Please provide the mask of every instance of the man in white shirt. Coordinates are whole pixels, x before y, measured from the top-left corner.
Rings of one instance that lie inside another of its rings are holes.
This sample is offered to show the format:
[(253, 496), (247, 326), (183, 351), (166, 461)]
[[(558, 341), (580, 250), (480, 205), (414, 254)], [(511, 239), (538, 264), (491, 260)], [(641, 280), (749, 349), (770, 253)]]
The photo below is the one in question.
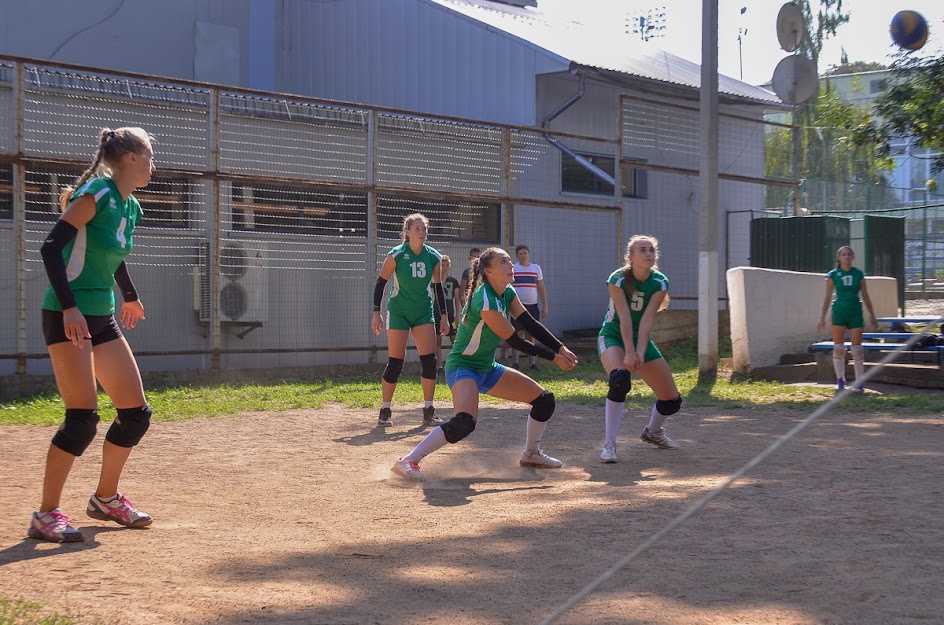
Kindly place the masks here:
[[(521, 302), (532, 316), (536, 319), (546, 318), (548, 314), (548, 305), (542, 270), (540, 266), (530, 261), (530, 251), (526, 245), (518, 245), (515, 250), (518, 261), (513, 267), (515, 276), (513, 285)], [(513, 324), (520, 335), (528, 340), (533, 339), (513, 318)], [(518, 351), (513, 350), (513, 367), (518, 370), (520, 367)], [(530, 370), (538, 370), (534, 356), (530, 356)]]

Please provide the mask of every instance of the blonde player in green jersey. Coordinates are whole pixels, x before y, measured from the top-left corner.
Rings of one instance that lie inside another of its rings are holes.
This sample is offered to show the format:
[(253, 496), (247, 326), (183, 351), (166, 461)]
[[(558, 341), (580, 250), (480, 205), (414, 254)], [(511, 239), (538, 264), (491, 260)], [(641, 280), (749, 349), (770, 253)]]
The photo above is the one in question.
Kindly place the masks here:
[[(851, 246), (841, 246), (837, 252), (837, 267), (826, 274), (826, 292), (820, 318), (817, 325), (817, 331), (822, 332), (825, 328), (825, 315), (832, 301), (832, 317), (831, 332), (834, 344), (833, 361), (838, 390), (842, 390), (846, 387), (845, 374), (846, 362), (845, 335), (849, 333), (855, 375), (858, 382), (865, 374), (865, 359), (862, 344), (864, 323), (862, 305), (864, 301), (871, 319), (869, 324), (875, 328), (875, 316), (866, 285), (864, 272), (851, 265), (855, 257)], [(855, 387), (855, 391), (864, 392), (864, 386), (859, 382)], [(834, 287), (836, 294), (835, 302), (832, 298)]]
[[(556, 409), (554, 395), (522, 372), (505, 367), (495, 361), (495, 350), (504, 339), (514, 348), (552, 361), (564, 370), (571, 370), (578, 364), (574, 354), (527, 312), (511, 285), (514, 280), (513, 263), (507, 252), (500, 248), (487, 248), (472, 264), (468, 289), (456, 339), (446, 362), (446, 379), (452, 393), (455, 416), (431, 432), (407, 455), (397, 460), (391, 470), (395, 474), (410, 480), (423, 480), (418, 463), (428, 455), (449, 443), (455, 444), (473, 432), (477, 423), (480, 392), (504, 399), (532, 404), (526, 428), (525, 448), (519, 460), (521, 466), (543, 468), (558, 468), (563, 463), (541, 451), (540, 443), (547, 424)], [(536, 345), (519, 337), (509, 319), (516, 318), (529, 333), (544, 345)]]
[(607, 281), (610, 298), (608, 309), (598, 337), (598, 350), (602, 364), (609, 377), (609, 387), (605, 411), (605, 439), (599, 462), (617, 463), (616, 444), (626, 397), (631, 388), (631, 374), (636, 373), (654, 392), (656, 400), (651, 412), (649, 422), (640, 435), (641, 440), (663, 449), (678, 449), (679, 445), (667, 436), (663, 425), (668, 417), (679, 411), (682, 401), (669, 366), (650, 337), (656, 313), (667, 308), (669, 279), (657, 270), (658, 242), (653, 236), (635, 235), (628, 242), (624, 266), (612, 273)]
[[(425, 243), (428, 233), (428, 220), (423, 214), (417, 213), (406, 216), (403, 223), (403, 242), (388, 253), (375, 286), (371, 328), (377, 336), (385, 326), (380, 312), (385, 285), (392, 277), (394, 281), (393, 291), (388, 301), (386, 327), (388, 348), (388, 362), (382, 377), (382, 404), (378, 420), (379, 426), (390, 426), (392, 422), (392, 400), (404, 362), (408, 337), (412, 333), (421, 365), (421, 384), (424, 396), (423, 421), (425, 425), (438, 425), (443, 421), (435, 416), (434, 395), (437, 376), (437, 365), (435, 352), (437, 340), (437, 322), (440, 336), (450, 333), (440, 268), (442, 254)], [(435, 319), (433, 301), (429, 291), (432, 283), (441, 313), (439, 321)]]
[(119, 479), (130, 453), (148, 429), (152, 412), (146, 401), (141, 378), (133, 353), (116, 323), (113, 287), (117, 282), (123, 298), (119, 318), (124, 329), (134, 328), (144, 317), (144, 310), (123, 260), (131, 252), (133, 235), (143, 212), (131, 192), (148, 184), (154, 169), (150, 135), (138, 127), (101, 130), (96, 159), (76, 183), (76, 189), (66, 188), (62, 195), (63, 212), (42, 246), (42, 257), (50, 283), (42, 303), (43, 330), (56, 381), (65, 409), (65, 420), (54, 436), (47, 454), (41, 506), (33, 515), (28, 532), (33, 538), (55, 542), (77, 542), (85, 539), (59, 507), (62, 491), (76, 457), (81, 456), (95, 436), (98, 420), (96, 379), (117, 408), (117, 417), (105, 435), (99, 486), (91, 496), (86, 511), (90, 517), (136, 528), (152, 524), (152, 517), (135, 509), (129, 500), (117, 490)]

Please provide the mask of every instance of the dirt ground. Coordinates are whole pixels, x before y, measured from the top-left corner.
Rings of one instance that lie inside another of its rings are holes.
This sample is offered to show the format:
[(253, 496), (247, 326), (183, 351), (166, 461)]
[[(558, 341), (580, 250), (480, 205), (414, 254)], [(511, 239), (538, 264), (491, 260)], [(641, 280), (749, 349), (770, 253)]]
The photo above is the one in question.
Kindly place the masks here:
[[(617, 465), (597, 462), (602, 432), (602, 410), (563, 404), (550, 424), (543, 447), (566, 463), (563, 469), (539, 471), (517, 467), (526, 411), (519, 405), (485, 406), (473, 437), (431, 456), (422, 464), (430, 479), (424, 486), (409, 486), (389, 477), (388, 466), (423, 437), (419, 406), (395, 406), (393, 428), (376, 429), (374, 411), (332, 408), (155, 424), (127, 468), (122, 491), (157, 520), (149, 530), (129, 530), (87, 518), (82, 509), (96, 481), (101, 438), (76, 464), (62, 505), (88, 537), (85, 543), (54, 545), (25, 538), (29, 515), (38, 503), (42, 462), (53, 427), (0, 428), (0, 593), (42, 601), (48, 608), (79, 613), (81, 622), (202, 624), (269, 623), (355, 624), (446, 623), (461, 625), (537, 623), (795, 425), (805, 414), (753, 409), (722, 414), (684, 407), (667, 429), (684, 447), (679, 451), (656, 450), (636, 439), (648, 410), (638, 405), (624, 420)], [(869, 625), (942, 623), (944, 610), (944, 417), (828, 413), (721, 497), (563, 617), (559, 623)]]

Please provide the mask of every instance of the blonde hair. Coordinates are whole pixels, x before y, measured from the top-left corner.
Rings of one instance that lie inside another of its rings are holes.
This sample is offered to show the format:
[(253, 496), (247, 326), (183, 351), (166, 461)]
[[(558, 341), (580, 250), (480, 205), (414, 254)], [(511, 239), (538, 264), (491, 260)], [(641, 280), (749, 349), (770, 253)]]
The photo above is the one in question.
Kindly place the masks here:
[(96, 176), (106, 176), (110, 177), (123, 157), (128, 153), (141, 154), (154, 142), (154, 138), (142, 128), (136, 127), (123, 127), (116, 129), (103, 128), (100, 132), (99, 145), (92, 163), (71, 186), (64, 187), (60, 194), (60, 203), (62, 212), (67, 207), (70, 197), (74, 191)]
[(468, 284), (464, 298), (466, 305), (463, 311), (462, 322), (464, 322), (468, 314), (469, 307), (468, 305), (474, 292), (479, 285), (484, 282), (484, 270), (490, 267), (495, 257), (505, 252), (501, 247), (490, 247), (485, 250), (476, 258), (471, 261)]
[(415, 213), (408, 215), (404, 218), (402, 230), (402, 238), (405, 243), (408, 239), (407, 233), (410, 227), (418, 220), (423, 222), (429, 228), (429, 221), (426, 216), (420, 213)]
[[(632, 236), (627, 244), (625, 256), (626, 263), (623, 268), (625, 279), (628, 285), (630, 294), (635, 293), (634, 279), (632, 273), (631, 256), (635, 244), (640, 241), (645, 240), (651, 241), (654, 249), (654, 261), (652, 267), (653, 270), (658, 270), (659, 248), (659, 242), (654, 236), (637, 234)], [(660, 312), (668, 308), (670, 297), (667, 293), (666, 296), (659, 308), (657, 312)]]

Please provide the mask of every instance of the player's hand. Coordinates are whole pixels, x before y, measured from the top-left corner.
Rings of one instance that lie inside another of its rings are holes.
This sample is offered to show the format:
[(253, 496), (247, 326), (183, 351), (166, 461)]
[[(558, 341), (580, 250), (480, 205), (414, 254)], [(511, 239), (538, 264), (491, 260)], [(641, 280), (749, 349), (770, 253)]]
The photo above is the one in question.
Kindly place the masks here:
[(546, 306), (541, 309), (541, 313), (540, 316), (542, 319), (547, 317), (548, 315), (548, 310)]
[(575, 368), (578, 362), (576, 356), (566, 346), (562, 346), (559, 351), (555, 356), (554, 361), (560, 369), (567, 371)]
[(635, 372), (641, 363), (641, 362), (636, 352), (628, 351), (625, 356), (623, 363), (626, 369), (631, 372)]
[(440, 333), (439, 331), (440, 336), (448, 336), (450, 332), (450, 326), (447, 314), (442, 314), (440, 321)]
[(821, 319), (817, 324), (816, 328), (817, 332), (823, 332), (825, 328), (825, 324), (824, 320)]
[(143, 305), (139, 299), (132, 302), (124, 302), (121, 307), (119, 318), (123, 328), (127, 329), (131, 329), (135, 328), (139, 320), (145, 319), (144, 310)]
[(63, 311), (63, 323), (65, 336), (77, 347), (84, 348), (84, 339), (91, 339), (86, 319), (76, 306)]
[(378, 311), (373, 311), (372, 316), (371, 323), (371, 327), (376, 336), (380, 334), (383, 328), (383, 323), (381, 313)]

